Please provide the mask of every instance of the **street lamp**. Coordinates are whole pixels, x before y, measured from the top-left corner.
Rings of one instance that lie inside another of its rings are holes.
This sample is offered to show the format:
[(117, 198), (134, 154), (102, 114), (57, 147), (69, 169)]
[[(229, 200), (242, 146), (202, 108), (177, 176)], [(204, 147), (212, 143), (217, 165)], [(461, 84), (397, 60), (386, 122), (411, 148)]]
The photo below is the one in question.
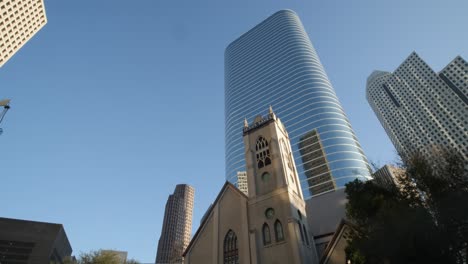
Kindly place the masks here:
[[(6, 113), (10, 108), (9, 103), (10, 103), (10, 99), (3, 99), (5, 100), (0, 100), (0, 107), (4, 106), (3, 107), (3, 111), (0, 114), (0, 123), (1, 123)], [(1, 127), (0, 129), (0, 134), (4, 133), (3, 132), (3, 130)]]

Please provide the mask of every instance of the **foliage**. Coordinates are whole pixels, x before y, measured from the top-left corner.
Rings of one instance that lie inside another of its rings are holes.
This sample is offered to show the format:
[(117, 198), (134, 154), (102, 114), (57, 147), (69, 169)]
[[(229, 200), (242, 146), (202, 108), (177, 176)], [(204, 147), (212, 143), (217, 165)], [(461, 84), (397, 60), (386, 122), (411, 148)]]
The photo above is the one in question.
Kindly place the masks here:
[(346, 252), (352, 264), (371, 263), (462, 263), (466, 255), (468, 236), (468, 178), (465, 162), (459, 155), (453, 152), (439, 150), (429, 157), (418, 154), (407, 160), (403, 165), (405, 172), (398, 176), (399, 186), (380, 186), (373, 181), (363, 182), (357, 180), (346, 185), (346, 192), (348, 197), (347, 216), (354, 226)]
[[(74, 260), (69, 260), (65, 261), (65, 264), (119, 264), (123, 263), (119, 256), (116, 252), (99, 250), (97, 251), (93, 251), (86, 253), (81, 253), (79, 257), (76, 261)], [(126, 260), (125, 264), (139, 264), (139, 262), (133, 259), (129, 259), (131, 260)]]

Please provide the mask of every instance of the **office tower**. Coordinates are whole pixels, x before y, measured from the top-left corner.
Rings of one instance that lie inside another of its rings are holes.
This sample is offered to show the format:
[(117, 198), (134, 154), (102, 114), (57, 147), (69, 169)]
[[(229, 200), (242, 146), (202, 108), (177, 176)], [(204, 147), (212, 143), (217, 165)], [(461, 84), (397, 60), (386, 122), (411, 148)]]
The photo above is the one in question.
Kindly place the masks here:
[[(289, 133), (303, 193), (306, 199), (319, 194), (343, 188), (345, 184), (357, 178), (364, 179), (370, 178), (369, 166), (356, 137), (316, 53), (298, 16), (291, 10), (283, 10), (274, 14), (241, 36), (227, 47), (225, 53), (225, 146), (226, 180), (235, 183), (238, 171), (246, 171), (241, 128), (245, 118), (251, 120), (260, 113), (264, 115), (270, 104), (281, 118)], [(314, 132), (319, 135), (303, 146), (298, 146), (301, 139)], [(323, 169), (316, 172), (309, 162)], [(310, 151), (318, 151), (317, 161), (312, 160), (316, 154)]]
[(388, 187), (395, 186), (399, 188), (401, 187), (400, 178), (400, 177), (404, 176), (405, 170), (400, 168), (389, 165), (386, 165), (381, 168), (373, 173), (373, 177), (375, 182), (381, 186)]
[(194, 190), (191, 186), (184, 184), (177, 185), (173, 194), (169, 195), (165, 210), (163, 225), (157, 251), (156, 263), (182, 263), (182, 255), (190, 240), (192, 224), (193, 205), (194, 197)]
[(248, 187), (247, 176), (247, 172), (245, 171), (238, 171), (237, 174), (237, 185), (239, 189), (240, 190), (245, 194), (248, 196)]
[(43, 0), (0, 0), (0, 67), (8, 61), (21, 47), (39, 31), (47, 22), (44, 3)]
[(0, 263), (16, 263), (35, 264), (52, 263), (61, 264), (65, 263), (66, 259), (71, 257), (72, 249), (62, 224), (58, 224), (5, 218), (0, 218)]
[(373, 72), (368, 78), (366, 95), (369, 103), (395, 147), (405, 160), (413, 153), (420, 152), (425, 155), (440, 147), (452, 149), (459, 152), (468, 161), (468, 63), (458, 56), (438, 74), (432, 70), (414, 51), (393, 73), (378, 71)]

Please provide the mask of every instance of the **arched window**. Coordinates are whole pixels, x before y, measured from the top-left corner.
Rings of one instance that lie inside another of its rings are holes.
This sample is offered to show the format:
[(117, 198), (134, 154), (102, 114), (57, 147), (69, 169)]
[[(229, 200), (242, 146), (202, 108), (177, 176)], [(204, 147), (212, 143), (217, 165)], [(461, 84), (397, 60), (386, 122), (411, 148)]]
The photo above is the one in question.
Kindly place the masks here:
[(264, 245), (267, 245), (271, 243), (271, 240), (270, 231), (269, 227), (267, 223), (264, 223), (262, 230), (263, 236), (263, 241)]
[(237, 242), (237, 237), (233, 231), (229, 230), (225, 237), (224, 242), (224, 264), (238, 264), (239, 262), (239, 258)]
[(257, 166), (259, 169), (271, 164), (271, 160), (268, 142), (265, 138), (261, 137), (259, 137), (256, 143), (256, 150)]
[(275, 236), (276, 242), (283, 241), (284, 239), (284, 237), (282, 225), (280, 221), (278, 220), (277, 219), (274, 225), (275, 231)]

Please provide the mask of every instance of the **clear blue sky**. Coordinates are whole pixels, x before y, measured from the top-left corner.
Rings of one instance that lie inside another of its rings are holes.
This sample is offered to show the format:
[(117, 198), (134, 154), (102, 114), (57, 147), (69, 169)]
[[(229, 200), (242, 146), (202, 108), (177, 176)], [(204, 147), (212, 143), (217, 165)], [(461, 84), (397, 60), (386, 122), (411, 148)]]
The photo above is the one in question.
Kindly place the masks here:
[(303, 22), (368, 158), (381, 164), (394, 160), (395, 150), (365, 99), (365, 81), (374, 69), (393, 71), (412, 51), (416, 51), (438, 72), (458, 54), (468, 60), (468, 1), (393, 0), (389, 1), (259, 1), (219, 1), (83, 0), (79, 1), (45, 0), (48, 23), (42, 30), (0, 69), (0, 98), (12, 98), (11, 107), (3, 123), (4, 134), (0, 136), (0, 216), (60, 223), (64, 225), (75, 254), (98, 248), (126, 250), (130, 256), (145, 262), (154, 262), (167, 197), (178, 183), (188, 183), (195, 187), (194, 233), (201, 217), (224, 183), (224, 49), (233, 40), (276, 11), (286, 8), (295, 10)]

